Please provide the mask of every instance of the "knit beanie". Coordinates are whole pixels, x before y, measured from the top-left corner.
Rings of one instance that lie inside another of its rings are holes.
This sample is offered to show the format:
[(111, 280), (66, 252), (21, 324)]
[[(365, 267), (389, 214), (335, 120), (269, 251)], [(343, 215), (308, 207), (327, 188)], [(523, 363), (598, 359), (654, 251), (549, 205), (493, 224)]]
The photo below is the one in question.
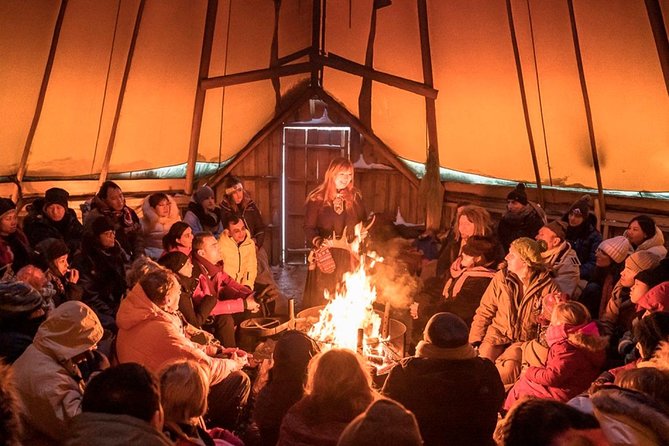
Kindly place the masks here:
[(215, 193), (211, 187), (205, 185), (198, 189), (195, 194), (195, 199), (197, 203), (201, 203), (205, 200), (209, 198), (215, 197)]
[(188, 261), (188, 256), (180, 251), (173, 251), (165, 254), (158, 260), (158, 264), (163, 266), (175, 273), (178, 273)]
[(573, 213), (575, 215), (581, 215), (584, 217), (588, 216), (591, 206), (592, 198), (587, 194), (580, 197), (577, 201), (572, 204), (570, 208), (569, 213)]
[(69, 248), (63, 240), (53, 238), (55, 239), (46, 239), (50, 241), (49, 242), (46, 247), (45, 251), (46, 261), (51, 262), (58, 258), (69, 254)]
[(540, 254), (546, 250), (546, 246), (538, 241), (527, 237), (522, 237), (513, 241), (510, 246), (521, 258), (533, 268), (542, 267), (544, 266), (544, 260)]
[[(637, 304), (638, 307), (654, 312), (665, 312), (669, 311), (669, 281), (665, 281), (653, 287), (640, 298)], [(638, 275), (636, 279), (638, 281)]]
[(568, 225), (566, 222), (559, 220), (555, 220), (545, 225), (545, 227), (549, 229), (559, 238), (563, 241), (566, 240), (566, 233)]
[(103, 233), (112, 230), (116, 230), (112, 222), (104, 216), (100, 216), (95, 219), (91, 225), (92, 232), (96, 237)]
[(527, 196), (525, 190), (525, 185), (522, 183), (518, 183), (515, 189), (507, 195), (507, 200), (516, 201), (524, 205), (528, 204)]
[(423, 335), (425, 341), (439, 348), (455, 348), (460, 347), (468, 343), (469, 330), (465, 322), (458, 316), (452, 313), (446, 312), (440, 312), (431, 317), (426, 326)]
[(341, 434), (337, 446), (421, 446), (423, 443), (415, 416), (398, 402), (388, 399), (379, 399), (372, 403), (367, 410), (353, 419)]
[(11, 199), (5, 198), (0, 198), (0, 218), (2, 217), (8, 212), (16, 209), (16, 205)]
[(628, 239), (623, 236), (619, 236), (611, 238), (602, 241), (597, 249), (599, 249), (606, 254), (616, 263), (620, 264), (634, 251)]
[(625, 268), (631, 270), (635, 275), (642, 271), (648, 270), (653, 268), (658, 265), (660, 260), (659, 257), (649, 252), (644, 250), (645, 251), (638, 251), (633, 253), (626, 259), (625, 264)]
[(23, 313), (28, 313), (36, 310), (42, 306), (44, 302), (41, 294), (31, 286), (21, 281), (15, 282), (4, 282), (0, 283), (0, 318), (9, 317), (16, 314)]
[(63, 208), (68, 209), (69, 205), (68, 203), (69, 193), (65, 190), (61, 188), (51, 188), (46, 191), (44, 201), (44, 208), (45, 208), (52, 204), (57, 204), (63, 207)]

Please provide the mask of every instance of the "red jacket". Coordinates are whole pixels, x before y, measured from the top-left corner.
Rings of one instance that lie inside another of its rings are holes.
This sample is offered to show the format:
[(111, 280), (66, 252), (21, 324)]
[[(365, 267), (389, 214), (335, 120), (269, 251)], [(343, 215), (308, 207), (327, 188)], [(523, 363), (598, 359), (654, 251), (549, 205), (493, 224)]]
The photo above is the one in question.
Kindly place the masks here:
[(218, 300), (215, 307), (211, 311), (210, 315), (230, 314), (243, 312), (246, 309), (245, 304), (245, 299), (254, 292), (252, 290), (236, 282), (232, 277), (225, 273), (220, 266), (214, 265), (194, 253), (192, 257), (194, 267), (193, 276), (197, 278), (198, 283), (193, 293), (193, 301), (194, 305), (198, 305), (200, 301), (208, 295), (216, 297)]

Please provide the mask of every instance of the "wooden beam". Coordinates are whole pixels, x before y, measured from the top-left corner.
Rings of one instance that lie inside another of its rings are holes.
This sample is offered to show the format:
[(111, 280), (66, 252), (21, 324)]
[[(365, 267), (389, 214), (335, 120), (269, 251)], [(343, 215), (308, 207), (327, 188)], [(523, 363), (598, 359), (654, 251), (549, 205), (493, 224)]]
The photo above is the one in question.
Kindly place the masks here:
[(379, 153), (395, 168), (401, 173), (415, 186), (419, 187), (419, 180), (411, 170), (399, 159), (394, 151), (389, 147), (377, 136), (369, 129), (363, 125), (359, 119), (320, 88), (316, 92), (319, 97), (322, 100), (346, 121), (346, 123), (360, 133), (368, 140), (379, 148)]
[(203, 38), (197, 89), (195, 99), (188, 158), (184, 190), (188, 194), (192, 193), (194, 180), (195, 166), (197, 159), (204, 106), (206, 91), (202, 86), (202, 80), (208, 77), (210, 65), (216, 20), (218, 5), (218, 0), (208, 0), (205, 22), (205, 28)]
[(227, 174), (231, 172), (240, 162), (268, 136), (278, 128), (305, 102), (315, 94), (313, 88), (308, 88), (279, 113), (249, 141), (245, 147), (240, 150), (232, 161), (222, 169), (210, 177), (206, 184), (212, 187), (217, 186)]
[(414, 81), (394, 75), (372, 69), (332, 53), (328, 53), (327, 57), (323, 56), (317, 56), (315, 60), (318, 64), (356, 75), (366, 78), (430, 98), (437, 99), (438, 91), (432, 87), (419, 82)]
[(567, 0), (575, 54), (584, 104), (585, 111), (588, 128), (589, 139), (598, 192), (598, 196), (601, 208), (601, 219), (606, 220), (606, 213), (605, 198), (603, 192), (603, 188), (596, 144), (592, 114), (588, 91), (584, 71), (579, 39), (575, 18), (575, 14), (573, 4), (573, 0)]
[(277, 61), (279, 65), (284, 65), (304, 57), (308, 56), (311, 52), (311, 47), (307, 47), (302, 49), (288, 55), (281, 57)]
[(312, 38), (310, 55), (311, 69), (311, 87), (315, 87), (319, 86), (320, 72), (322, 72), (322, 67), (314, 63), (316, 59), (321, 53), (320, 43), (321, 25), (321, 20), (322, 0), (313, 0), (312, 5)]
[(277, 66), (272, 68), (262, 69), (203, 79), (200, 84), (202, 89), (205, 90), (252, 82), (302, 73), (308, 73), (312, 71), (312, 65), (309, 61), (301, 63)]
[[(430, 87), (434, 87), (431, 54), (431, 47), (429, 37), (429, 28), (427, 6), (427, 0), (417, 0), (422, 61), (424, 84)], [(426, 97), (426, 116), (428, 135), (428, 141), (430, 146), (437, 150), (437, 160), (438, 158), (438, 139), (436, 113), (436, 102), (434, 98)]]
[[(372, 118), (372, 80), (368, 77), (363, 76), (358, 101), (358, 115), (360, 120), (366, 127), (371, 128)], [(369, 70), (373, 70), (374, 43), (376, 34), (377, 10), (376, 4), (373, 5), (370, 21), (370, 26), (365, 56), (365, 63), (364, 67)]]
[(646, 8), (653, 33), (660, 63), (664, 77), (667, 92), (669, 95), (669, 41), (659, 2), (656, 0), (645, 0)]
[(62, 26), (67, 6), (69, 0), (62, 0), (60, 6), (53, 33), (49, 52), (43, 76), (33, 117), (20, 160), (16, 176), (16, 190), (12, 195), (13, 200), (17, 202), (20, 195), (21, 184), (27, 170), (27, 164), (32, 144), (41, 115), (43, 108), (46, 92), (48, 86)]
[[(269, 62), (270, 68), (274, 68), (278, 66), (279, 29), (281, 0), (274, 0), (274, 23), (273, 34), (270, 53), (270, 60)], [(279, 76), (274, 75), (271, 79), (272, 84), (275, 94), (275, 114), (279, 108), (281, 100), (281, 85)]]
[(98, 182), (100, 187), (106, 180), (108, 175), (111, 158), (112, 155), (122, 107), (124, 100), (126, 89), (134, 53), (143, 15), (145, 4), (145, 0), (141, 0), (139, 4), (135, 23), (127, 56), (122, 81), (120, 86), (119, 97), (116, 106), (115, 112), (109, 137), (102, 164)]
[(542, 207), (546, 207), (544, 198), (541, 178), (531, 124), (522, 69), (513, 15), (511, 0), (506, 0), (506, 4), (509, 27), (514, 56), (522, 105), (523, 109), (525, 124), (534, 171), (538, 195), (538, 200)]

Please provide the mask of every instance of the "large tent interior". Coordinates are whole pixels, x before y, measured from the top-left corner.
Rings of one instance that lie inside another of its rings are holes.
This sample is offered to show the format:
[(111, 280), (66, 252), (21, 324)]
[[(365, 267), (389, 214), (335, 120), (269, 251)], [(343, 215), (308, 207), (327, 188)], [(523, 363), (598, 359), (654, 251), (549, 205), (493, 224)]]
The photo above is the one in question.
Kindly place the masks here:
[(606, 234), (620, 233), (634, 214), (651, 214), (666, 232), (669, 228), (669, 87), (669, 0), (74, 0), (3, 0), (0, 4), (0, 195), (18, 200), (20, 209), (54, 185), (68, 189), (75, 204), (91, 197), (105, 180), (117, 181), (134, 209), (150, 191), (174, 193), (184, 207), (195, 187), (206, 183), (214, 187), (220, 201), (222, 176), (232, 172), (243, 180), (270, 226), (271, 263), (299, 262), (305, 195), (319, 182), (330, 158), (344, 154), (356, 164), (356, 179), (368, 211), (400, 216), (408, 223), (449, 226), (457, 203), (479, 203), (497, 215), (503, 211), (507, 193), (519, 182), (525, 182), (531, 199), (542, 204), (551, 218), (562, 215), (584, 192), (593, 197), (601, 230)]

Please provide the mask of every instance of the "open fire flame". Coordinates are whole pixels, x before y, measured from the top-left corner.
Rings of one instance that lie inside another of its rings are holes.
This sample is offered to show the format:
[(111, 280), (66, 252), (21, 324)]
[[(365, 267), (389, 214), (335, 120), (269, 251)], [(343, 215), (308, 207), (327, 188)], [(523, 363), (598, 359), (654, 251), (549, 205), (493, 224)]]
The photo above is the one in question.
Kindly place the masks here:
[(381, 317), (374, 311), (373, 306), (377, 296), (376, 289), (371, 283), (366, 267), (372, 268), (377, 261), (384, 261), (372, 252), (365, 254), (360, 253), (360, 242), (364, 237), (364, 232), (362, 224), (358, 224), (355, 229), (356, 238), (350, 246), (352, 252), (359, 260), (356, 269), (352, 272), (345, 274), (333, 297), (326, 289), (325, 297), (328, 302), (320, 314), (319, 320), (309, 329), (308, 334), (326, 349), (336, 347), (350, 349), (354, 351), (360, 348), (359, 331), (362, 330), (362, 353), (369, 357), (384, 355), (382, 346), (387, 339), (381, 339)]

